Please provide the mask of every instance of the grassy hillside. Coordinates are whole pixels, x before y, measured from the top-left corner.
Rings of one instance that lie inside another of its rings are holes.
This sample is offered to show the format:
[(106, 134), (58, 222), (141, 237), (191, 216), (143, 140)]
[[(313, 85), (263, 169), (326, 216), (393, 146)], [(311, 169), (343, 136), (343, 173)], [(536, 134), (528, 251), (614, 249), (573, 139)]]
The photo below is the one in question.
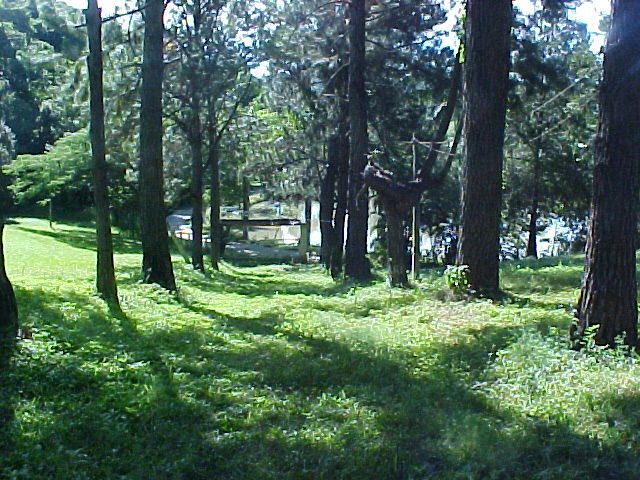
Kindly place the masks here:
[(23, 326), (33, 328), (33, 339), (22, 340), (12, 369), (1, 377), (0, 479), (328, 479), (638, 479), (640, 430), (640, 367), (636, 358), (595, 348), (579, 354), (566, 349), (566, 333), (581, 271), (579, 258), (515, 263), (505, 266), (502, 278), (511, 300), (499, 306), (488, 301), (458, 302), (450, 297), (439, 274), (435, 271), (412, 290), (390, 290), (382, 283), (357, 288), (335, 284), (316, 266), (270, 266), (243, 268), (224, 265), (222, 272), (209, 278), (191, 271), (176, 258), (175, 266), (180, 288), (177, 296), (138, 282), (139, 256), (135, 243), (116, 241), (118, 277), (125, 318), (112, 318), (93, 293), (94, 250), (91, 230), (61, 225), (52, 232), (44, 221), (24, 219), (6, 231), (8, 269), (18, 297)]

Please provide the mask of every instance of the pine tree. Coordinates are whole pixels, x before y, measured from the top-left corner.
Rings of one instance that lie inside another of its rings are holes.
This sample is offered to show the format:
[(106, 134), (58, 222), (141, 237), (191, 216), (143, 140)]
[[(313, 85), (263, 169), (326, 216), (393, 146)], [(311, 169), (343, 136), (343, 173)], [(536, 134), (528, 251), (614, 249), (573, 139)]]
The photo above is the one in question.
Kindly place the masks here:
[(162, 141), (163, 137), (162, 114), (162, 82), (164, 66), (163, 49), (163, 16), (165, 6), (163, 0), (148, 0), (146, 7), (143, 11), (144, 21), (144, 37), (140, 117), (140, 161), (139, 186), (141, 210), (141, 231), (143, 255), (143, 280), (148, 283), (156, 283), (167, 289), (172, 290), (176, 288), (169, 249), (164, 207), (163, 154)]
[(624, 335), (624, 343), (637, 346), (637, 309), (636, 254), (638, 196), (640, 169), (640, 153), (638, 146), (640, 139), (640, 52), (637, 48), (637, 39), (640, 34), (640, 3), (634, 0), (613, 0), (612, 5), (611, 25), (608, 33), (604, 64), (604, 77), (600, 89), (600, 113), (597, 137), (595, 142), (596, 156), (594, 173), (591, 221), (588, 240), (586, 269), (576, 315), (578, 319), (571, 332), (575, 347), (579, 346), (583, 336), (591, 326), (598, 325), (594, 340), (600, 345), (614, 345), (618, 335)]
[(366, 11), (365, 0), (352, 0), (349, 9), (349, 85), (348, 89), (350, 132), (348, 219), (348, 229), (346, 245), (344, 273), (348, 277), (362, 282), (371, 279), (370, 265), (366, 256), (367, 250), (368, 216), (368, 188), (364, 185), (363, 174), (367, 163), (368, 141), (367, 118), (367, 96), (365, 82), (365, 67)]
[(468, 265), (469, 285), (480, 294), (496, 294), (499, 289), (499, 236), (502, 178), (503, 152), (509, 64), (510, 34), (512, 19), (512, 6), (510, 0), (490, 0), (467, 2), (465, 34), (464, 98), (465, 116), (465, 157), (462, 178), (461, 213), (461, 228), (457, 264)]
[(90, 104), (90, 133), (92, 148), (92, 163), (94, 198), (96, 210), (97, 267), (97, 278), (96, 285), (98, 293), (115, 307), (119, 305), (115, 275), (109, 206), (104, 117), (102, 44), (101, 31), (102, 20), (97, 0), (88, 0), (88, 9), (84, 11), (87, 22), (89, 49), (88, 66), (89, 70)]

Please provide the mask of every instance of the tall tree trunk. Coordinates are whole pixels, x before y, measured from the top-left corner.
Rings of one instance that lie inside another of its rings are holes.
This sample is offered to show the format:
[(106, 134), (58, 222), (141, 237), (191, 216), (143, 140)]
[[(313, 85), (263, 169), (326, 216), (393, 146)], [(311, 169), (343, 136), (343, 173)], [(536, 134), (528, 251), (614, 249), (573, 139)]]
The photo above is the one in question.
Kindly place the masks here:
[(512, 6), (510, 0), (467, 1), (464, 77), (465, 81), (465, 158), (462, 176), (461, 215), (461, 228), (457, 264), (469, 265), (468, 278), (471, 288), (480, 294), (494, 295), (499, 292), (499, 235), (504, 134), (508, 83), (510, 32), (512, 20)]
[(533, 182), (531, 202), (530, 219), (528, 227), (528, 239), (526, 256), (536, 258), (538, 257), (537, 244), (537, 221), (539, 217), (539, 200), (540, 168), (540, 149), (538, 145), (534, 146), (533, 159)]
[(367, 250), (368, 216), (368, 190), (364, 183), (363, 175), (367, 162), (368, 141), (367, 122), (367, 97), (365, 81), (365, 69), (366, 9), (365, 0), (352, 0), (349, 7), (349, 37), (350, 53), (348, 95), (349, 101), (350, 136), (349, 194), (348, 205), (348, 228), (345, 258), (345, 276), (360, 281), (365, 281), (371, 278), (370, 264), (366, 256)]
[(4, 222), (0, 220), (0, 368), (6, 366), (10, 359), (16, 339), (18, 324), (18, 315), (17, 304), (13, 288), (6, 273), (3, 240)]
[(208, 160), (211, 172), (210, 179), (210, 255), (211, 266), (215, 271), (219, 270), (219, 262), (221, 255), (222, 241), (222, 231), (220, 219), (220, 210), (221, 206), (220, 191), (220, 176), (219, 153), (218, 144), (210, 138), (209, 147), (209, 156)]
[[(195, 270), (204, 271), (203, 248), (203, 176), (204, 172), (202, 142), (203, 144), (203, 136), (201, 116), (201, 88), (199, 76), (198, 60), (190, 66), (192, 70), (189, 74), (189, 83), (191, 94), (191, 118), (188, 135), (191, 154), (191, 192), (192, 218), (191, 224), (192, 228), (192, 264)], [(200, 32), (201, 22), (201, 4), (196, 1), (194, 16), (194, 34), (196, 45), (201, 46)]]
[(203, 166), (202, 137), (199, 113), (193, 117), (193, 133), (190, 137), (190, 147), (192, 158), (191, 198), (192, 210), (192, 264), (195, 269), (203, 271), (204, 269), (202, 238), (203, 236)]
[(571, 330), (575, 347), (589, 326), (599, 325), (594, 340), (601, 345), (614, 345), (616, 336), (624, 334), (626, 344), (637, 345), (637, 320), (636, 249), (638, 198), (640, 167), (640, 80), (640, 51), (637, 47), (637, 40), (640, 36), (640, 2), (632, 0), (613, 0), (611, 21), (604, 61), (604, 77), (600, 89), (600, 115), (595, 147), (595, 162), (591, 222), (588, 240), (586, 269), (576, 315), (578, 320)]
[(98, 294), (118, 309), (119, 304), (115, 274), (111, 228), (107, 172), (105, 137), (103, 93), (103, 70), (101, 28), (101, 11), (98, 7), (97, 0), (88, 0), (88, 8), (84, 12), (87, 23), (89, 50), (88, 63), (90, 95), (90, 136), (92, 151), (92, 164), (94, 199), (96, 210), (97, 267), (96, 286)]
[(141, 212), (141, 230), (143, 257), (143, 278), (146, 283), (156, 283), (169, 290), (176, 290), (175, 280), (170, 256), (164, 206), (162, 101), (163, 53), (163, 22), (164, 4), (163, 0), (148, 0), (143, 12), (144, 20), (144, 39), (142, 73), (140, 119), (140, 171), (139, 175)]
[(328, 139), (326, 170), (320, 186), (320, 215), (321, 251), (321, 262), (328, 271), (331, 265), (331, 252), (334, 242), (333, 237), (334, 233), (333, 223), (336, 189), (336, 182), (338, 166), (338, 140), (337, 136), (333, 135)]
[(335, 209), (332, 220), (333, 233), (331, 247), (329, 267), (332, 278), (337, 279), (343, 274), (343, 265), (346, 215), (348, 204), (349, 166), (350, 145), (349, 140), (349, 106), (346, 100), (348, 92), (349, 73), (346, 67), (347, 60), (340, 55), (338, 61), (338, 68), (340, 68), (336, 77), (337, 110), (335, 142), (336, 181), (335, 190)]

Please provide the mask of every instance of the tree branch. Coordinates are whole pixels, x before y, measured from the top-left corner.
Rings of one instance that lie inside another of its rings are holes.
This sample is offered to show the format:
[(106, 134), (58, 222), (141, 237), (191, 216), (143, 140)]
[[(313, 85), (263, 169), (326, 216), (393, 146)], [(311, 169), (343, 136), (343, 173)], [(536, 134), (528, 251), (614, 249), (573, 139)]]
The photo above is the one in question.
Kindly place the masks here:
[[(122, 17), (129, 16), (134, 14), (139, 13), (148, 7), (148, 3), (143, 6), (127, 12), (123, 13), (117, 13), (100, 20), (102, 24), (115, 20)], [(88, 26), (85, 22), (83, 24), (75, 25), (74, 29), (75, 28), (82, 28)]]
[(436, 144), (441, 144), (445, 138), (451, 122), (456, 105), (462, 81), (462, 63), (460, 62), (461, 52), (459, 49), (456, 59), (451, 81), (451, 85), (444, 111), (442, 118), (431, 147), (430, 151), (426, 160), (417, 173), (416, 178), (418, 181), (427, 182), (433, 168), (437, 160), (439, 151), (436, 147)]
[(430, 183), (429, 188), (440, 186), (444, 181), (449, 172), (453, 162), (459, 144), (462, 136), (464, 121), (463, 117), (458, 120), (455, 136), (449, 152), (447, 160), (445, 164), (437, 175), (433, 175)]

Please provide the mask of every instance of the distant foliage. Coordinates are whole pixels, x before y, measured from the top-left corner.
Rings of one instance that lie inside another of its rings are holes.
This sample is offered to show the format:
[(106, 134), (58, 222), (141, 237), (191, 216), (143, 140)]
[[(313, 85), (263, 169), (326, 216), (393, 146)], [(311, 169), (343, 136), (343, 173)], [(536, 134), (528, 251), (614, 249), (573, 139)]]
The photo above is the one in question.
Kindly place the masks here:
[(15, 196), (18, 203), (45, 202), (51, 199), (63, 201), (71, 206), (81, 207), (91, 204), (90, 177), (90, 161), (91, 157), (89, 141), (86, 129), (73, 133), (65, 133), (54, 145), (47, 147), (47, 153), (39, 155), (18, 155), (14, 161), (2, 168), (4, 173), (14, 177), (14, 183), (9, 187)]
[(77, 121), (82, 119), (81, 107), (74, 104), (67, 87), (70, 83), (74, 65), (81, 57), (84, 46), (83, 34), (73, 26), (79, 23), (79, 12), (63, 3), (50, 0), (0, 0), (0, 119), (10, 127), (15, 136), (15, 149), (18, 154), (27, 153), (35, 154), (44, 152), (45, 145), (52, 143), (65, 131), (79, 129)]

